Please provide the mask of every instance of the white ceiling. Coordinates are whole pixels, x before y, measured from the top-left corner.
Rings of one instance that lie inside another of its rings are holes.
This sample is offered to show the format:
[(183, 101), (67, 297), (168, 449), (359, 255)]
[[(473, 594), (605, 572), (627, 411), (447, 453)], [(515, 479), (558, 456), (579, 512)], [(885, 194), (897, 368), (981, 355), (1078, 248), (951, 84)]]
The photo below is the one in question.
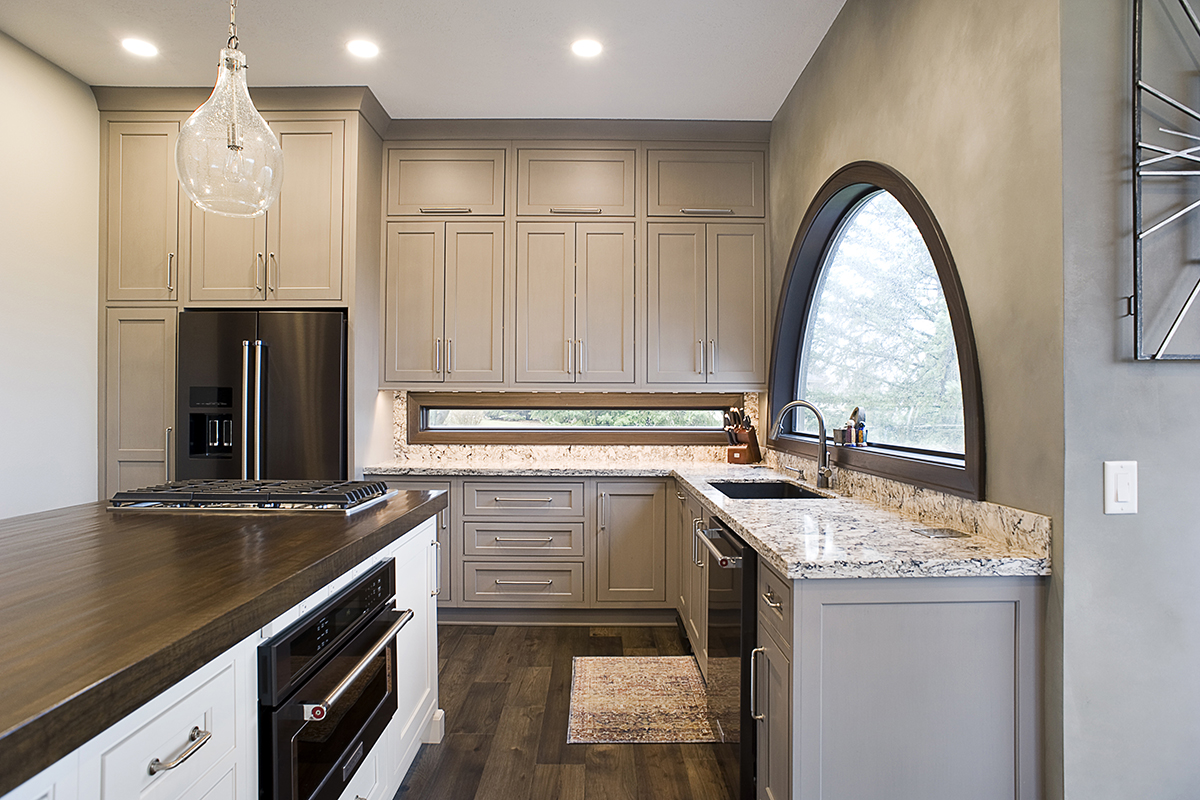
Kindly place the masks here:
[[(511, 118), (703, 119), (771, 120), (846, 0), (413, 0), (240, 0), (237, 7), (238, 35), (248, 61), (250, 86), (368, 85), (393, 119)], [(0, 3), (0, 29), (90, 85), (133, 86), (206, 86), (215, 78), (218, 52), (227, 38), (228, 0), (5, 0)], [(371, 62), (349, 56), (343, 45), (354, 37), (374, 40), (383, 52)], [(159, 46), (160, 56), (146, 60), (125, 52), (118, 43), (125, 37), (143, 38)], [(601, 40), (606, 50), (596, 58), (583, 61), (570, 52), (571, 41), (585, 37)]]

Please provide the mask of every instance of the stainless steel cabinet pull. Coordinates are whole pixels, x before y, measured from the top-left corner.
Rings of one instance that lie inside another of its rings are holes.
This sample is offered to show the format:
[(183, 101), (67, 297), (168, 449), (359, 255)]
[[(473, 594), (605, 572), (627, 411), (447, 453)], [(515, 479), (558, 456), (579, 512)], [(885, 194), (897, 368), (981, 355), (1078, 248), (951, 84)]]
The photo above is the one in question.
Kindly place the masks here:
[(598, 214), (602, 213), (602, 209), (598, 207), (589, 207), (571, 208), (569, 207), (557, 208), (552, 207), (548, 210), (553, 214)]
[(508, 497), (494, 496), (494, 502), (531, 502), (548, 503), (553, 501), (553, 498), (549, 497), (540, 498), (526, 497)]
[(302, 706), (304, 720), (321, 720), (325, 719), (331, 706), (336, 703), (354, 681), (369, 667), (370, 663), (392, 640), (398, 631), (402, 629), (414, 616), (414, 612), (410, 609), (405, 609), (400, 617), (351, 671), (329, 694), (321, 703)]
[(435, 551), (434, 563), (435, 583), (435, 588), (430, 595), (436, 597), (440, 595), (441, 589), (440, 577), (441, 551), (441, 543), (435, 539), (431, 544)]
[(576, 340), (577, 351), (576, 368), (577, 374), (583, 374), (584, 366), (584, 356), (585, 352), (583, 340)]
[(171, 466), (170, 450), (171, 436), (173, 431), (173, 427), (169, 426), (165, 428), (164, 455), (165, 480), (170, 483), (170, 464)]
[(472, 213), (471, 207), (419, 207), (420, 213), (429, 214), (467, 214)]
[(568, 375), (573, 374), (573, 358), (572, 339), (566, 339), (566, 358), (567, 366), (566, 371)]
[(537, 581), (509, 581), (497, 579), (495, 581), (496, 585), (529, 586), (553, 586), (553, 580)]
[(269, 267), (267, 273), (267, 287), (269, 291), (276, 291), (279, 283), (279, 264), (275, 253), (269, 253), (268, 257), (270, 263), (274, 264), (275, 270), (274, 268), (275, 278), (274, 285), (272, 285), (271, 274)]
[(168, 253), (167, 266), (167, 283), (166, 288), (168, 292), (174, 292), (174, 265), (175, 253)]
[(606, 497), (606, 493), (601, 493), (599, 499), (597, 506), (597, 519), (598, 531), (602, 531), (606, 529), (604, 510), (604, 502)]
[(714, 374), (715, 372), (716, 362), (717, 358), (715, 340), (710, 339), (709, 344), (710, 356), (708, 366), (708, 374)]
[(549, 543), (553, 543), (553, 537), (531, 538), (503, 537), (496, 536), (493, 540), (497, 543), (524, 543), (528, 544)]
[[(257, 292), (261, 293), (263, 289), (262, 283), (265, 283), (266, 264), (265, 263), (264, 254), (260, 252), (257, 256), (256, 283), (255, 288)], [(260, 283), (260, 275), (261, 275), (263, 279)]]
[(756, 647), (751, 651), (750, 668), (750, 705), (751, 715), (754, 720), (760, 721), (765, 719), (765, 714), (759, 712), (758, 707), (757, 655), (766, 651), (764, 647)]
[(692, 553), (692, 560), (694, 565), (698, 567), (702, 567), (702, 562), (699, 555), (698, 544), (699, 528), (703, 521), (702, 518), (695, 518), (693, 522)]
[(676, 492), (677, 499), (681, 501), (683, 501), (686, 499), (684, 494), (680, 492)]
[(706, 215), (733, 215), (734, 209), (703, 208), (681, 208), (679, 212), (683, 214)]
[(439, 337), (435, 339), (435, 373), (440, 375), (442, 371), (442, 355), (441, 338)]
[(175, 768), (181, 764), (189, 758), (211, 739), (212, 731), (201, 731), (199, 727), (193, 727), (189, 735), (189, 741), (192, 742), (182, 754), (169, 762), (163, 763), (157, 757), (150, 761), (148, 767), (148, 773), (152, 775)]
[(782, 610), (782, 603), (774, 600), (774, 596), (772, 590), (768, 588), (767, 592), (762, 595), (762, 598), (768, 607), (774, 610)]
[(446, 373), (449, 374), (453, 371), (453, 353), (452, 340), (447, 338), (446, 347)]
[(698, 364), (698, 373), (702, 375), (704, 374), (704, 347), (703, 340), (697, 340)]
[(445, 530), (448, 526), (448, 509), (444, 509), (438, 512), (438, 519), (441, 529)]

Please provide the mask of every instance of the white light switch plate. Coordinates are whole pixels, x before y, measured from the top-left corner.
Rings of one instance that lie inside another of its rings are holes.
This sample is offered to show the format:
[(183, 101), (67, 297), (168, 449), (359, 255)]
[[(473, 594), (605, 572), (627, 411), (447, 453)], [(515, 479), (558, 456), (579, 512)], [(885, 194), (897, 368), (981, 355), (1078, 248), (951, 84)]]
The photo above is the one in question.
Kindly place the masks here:
[(1104, 514), (1136, 514), (1138, 489), (1137, 480), (1137, 461), (1104, 461)]

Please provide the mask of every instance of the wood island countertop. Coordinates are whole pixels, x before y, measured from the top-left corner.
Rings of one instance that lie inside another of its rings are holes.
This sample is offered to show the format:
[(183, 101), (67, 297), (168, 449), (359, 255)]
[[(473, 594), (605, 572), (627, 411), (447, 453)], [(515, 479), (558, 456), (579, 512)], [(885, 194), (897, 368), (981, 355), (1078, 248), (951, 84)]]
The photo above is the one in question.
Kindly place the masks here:
[(294, 512), (264, 513), (108, 512), (104, 503), (93, 503), (0, 521), (0, 796), (20, 785), (293, 606), (446, 507), (446, 493), (410, 491), (352, 515)]

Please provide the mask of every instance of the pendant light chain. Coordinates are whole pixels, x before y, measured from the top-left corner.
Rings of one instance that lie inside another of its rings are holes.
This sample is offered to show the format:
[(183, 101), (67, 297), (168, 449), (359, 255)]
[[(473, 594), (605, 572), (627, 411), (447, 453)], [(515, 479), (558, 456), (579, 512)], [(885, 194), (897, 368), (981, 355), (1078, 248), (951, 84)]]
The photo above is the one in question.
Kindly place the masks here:
[(236, 28), (235, 13), (237, 4), (237, 0), (230, 0), (230, 11), (229, 38), (227, 46), (232, 49), (238, 49), (238, 40)]

